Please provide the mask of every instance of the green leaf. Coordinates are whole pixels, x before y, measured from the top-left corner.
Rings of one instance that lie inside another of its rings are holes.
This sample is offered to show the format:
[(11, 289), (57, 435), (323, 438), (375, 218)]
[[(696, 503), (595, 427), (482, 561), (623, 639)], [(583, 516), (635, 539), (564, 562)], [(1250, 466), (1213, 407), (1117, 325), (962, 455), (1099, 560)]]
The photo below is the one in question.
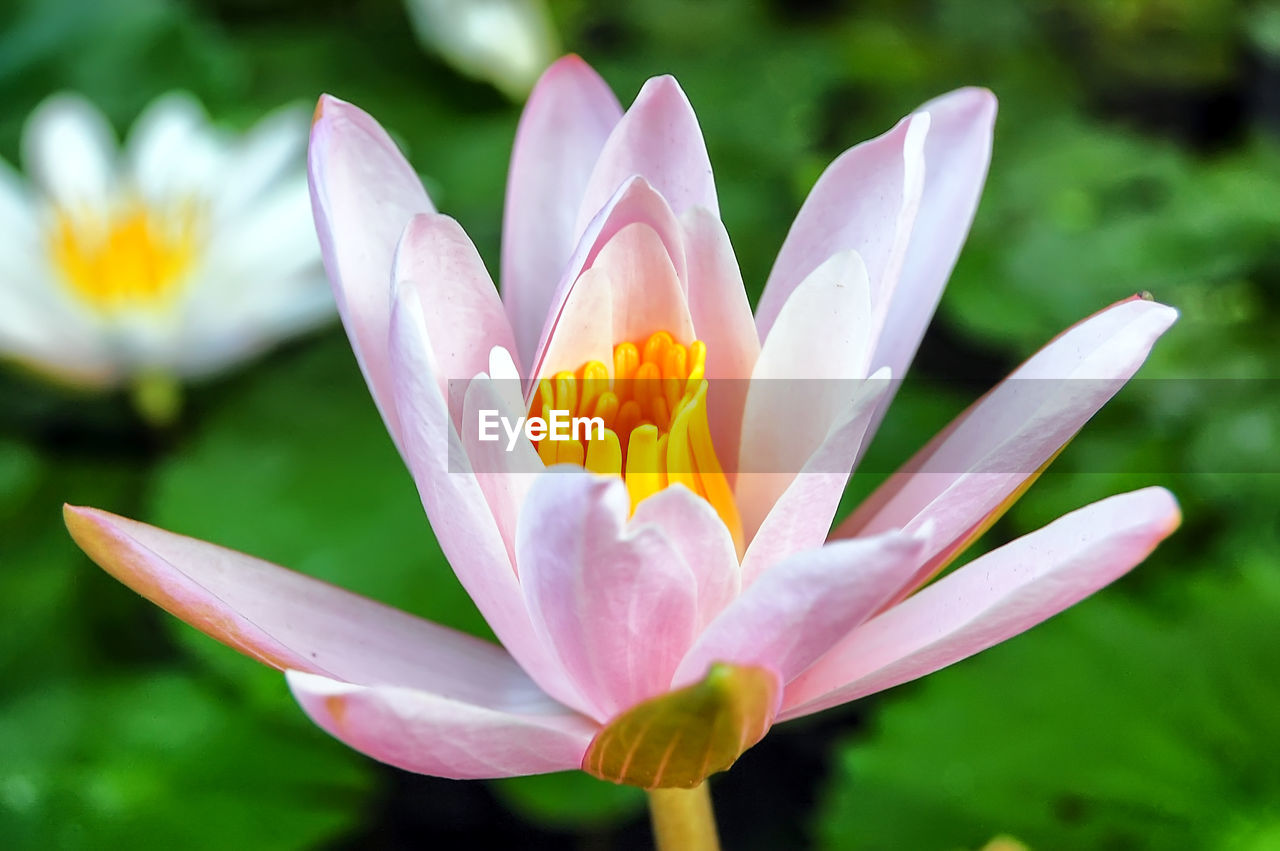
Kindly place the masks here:
[(1280, 679), (1280, 650), (1274, 625), (1280, 621), (1280, 584), (1273, 572), (1200, 590), (1175, 609), (1152, 616), (1116, 597), (1096, 600), (974, 660), (937, 674), (882, 704), (869, 739), (847, 741), (839, 750), (835, 774), (827, 785), (817, 824), (822, 847), (836, 849), (976, 847), (997, 833), (1009, 834), (1036, 848), (1075, 849), (1263, 848), (1280, 823), (1280, 784), (1270, 743), (1280, 741)]
[(157, 847), (204, 849), (247, 847), (266, 849), (306, 848), (355, 824), (370, 779), (359, 762), (317, 730), (304, 728), (257, 732), (270, 721), (192, 678), (172, 671), (126, 676), (44, 682), (0, 710), (0, 832), (8, 847), (50, 848)]

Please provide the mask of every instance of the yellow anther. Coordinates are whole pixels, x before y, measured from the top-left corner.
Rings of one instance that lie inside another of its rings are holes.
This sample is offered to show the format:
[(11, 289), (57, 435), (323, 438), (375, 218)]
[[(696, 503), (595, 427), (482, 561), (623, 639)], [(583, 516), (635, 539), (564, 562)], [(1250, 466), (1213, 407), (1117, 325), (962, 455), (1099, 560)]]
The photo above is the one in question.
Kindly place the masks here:
[(640, 365), (635, 374), (631, 395), (639, 404), (642, 410), (647, 414), (654, 399), (662, 394), (660, 369), (657, 365), (646, 361)]
[(549, 412), (555, 408), (555, 398), (554, 387), (551, 379), (544, 378), (539, 381), (538, 390), (531, 408), (531, 416), (549, 416)]
[(646, 498), (661, 490), (666, 484), (663, 460), (658, 456), (658, 432), (655, 425), (643, 425), (634, 429), (631, 433), (626, 460), (626, 471), (625, 480), (633, 508)]
[(586, 449), (585, 468), (593, 473), (602, 474), (620, 475), (622, 471), (622, 452), (617, 434), (609, 429), (605, 429), (603, 440), (597, 439), (590, 440)]
[(707, 416), (706, 401), (707, 386), (704, 382), (695, 398), (688, 424), (689, 436), (702, 493), (715, 509), (728, 528), (740, 556), (746, 551), (741, 521), (732, 492), (714, 449)]
[(633, 377), (640, 362), (640, 354), (634, 343), (626, 342), (614, 347), (614, 368), (615, 390), (619, 390), (621, 399), (624, 393), (618, 388), (625, 388), (627, 381)]
[(652, 420), (662, 431), (668, 429), (670, 422), (669, 406), (663, 396), (659, 396), (652, 400), (651, 406)]
[(674, 412), (685, 394), (687, 378), (671, 376), (662, 378), (662, 397), (665, 401), (667, 410)]
[(544, 439), (537, 443), (537, 451), (540, 459), (546, 467), (558, 463), (558, 442), (552, 441), (548, 439)]
[(544, 441), (556, 447), (557, 463), (569, 463), (580, 467), (584, 465), (585, 452), (579, 440), (561, 440), (559, 441)]
[(618, 417), (620, 403), (617, 395), (611, 389), (601, 393), (596, 402), (592, 416), (601, 418), (604, 422), (606, 429), (612, 429)]
[(632, 431), (643, 419), (642, 408), (636, 400), (629, 400), (621, 405), (615, 423), (615, 430), (621, 439), (625, 436), (629, 436)]
[(567, 411), (571, 415), (577, 411), (577, 382), (575, 376), (569, 372), (560, 372), (555, 375), (554, 390), (554, 410)]
[(549, 418), (551, 410), (567, 410), (571, 416), (598, 416), (605, 424), (603, 438), (594, 438), (594, 429), (582, 440), (552, 440), (548, 437), (537, 442), (537, 452), (545, 464), (572, 463), (601, 475), (621, 475), (625, 482), (633, 510), (644, 499), (676, 482), (708, 501), (728, 527), (740, 555), (744, 552), (741, 522), (729, 485), (714, 451), (707, 416), (706, 346), (699, 340), (685, 346), (676, 342), (668, 332), (658, 331), (646, 339), (641, 348), (629, 341), (614, 346), (612, 379), (604, 363), (590, 360), (574, 372), (561, 372), (540, 381), (530, 403), (530, 415)]
[(664, 360), (665, 352), (673, 343), (673, 339), (670, 333), (665, 331), (658, 331), (651, 335), (644, 345), (641, 362), (654, 364), (660, 371)]
[(581, 389), (578, 409), (584, 413), (594, 410), (595, 399), (610, 389), (608, 370), (604, 364), (598, 361), (591, 361), (584, 365), (581, 371)]
[(197, 248), (197, 216), (191, 204), (172, 211), (153, 211), (135, 202), (100, 218), (60, 211), (48, 236), (48, 249), (51, 259), (73, 292), (94, 308), (104, 310), (160, 303), (173, 296), (195, 260)]
[(688, 363), (689, 372), (687, 374), (691, 376), (694, 369), (705, 371), (707, 352), (706, 345), (702, 341), (698, 340), (690, 344), (689, 348)]
[(693, 453), (691, 448), (688, 427), (692, 412), (691, 408), (683, 408), (672, 424), (667, 445), (667, 470), (669, 482), (682, 484), (695, 493), (702, 494), (697, 477)]
[(661, 372), (664, 379), (675, 379), (683, 381), (688, 376), (688, 351), (683, 345), (673, 344), (665, 351)]

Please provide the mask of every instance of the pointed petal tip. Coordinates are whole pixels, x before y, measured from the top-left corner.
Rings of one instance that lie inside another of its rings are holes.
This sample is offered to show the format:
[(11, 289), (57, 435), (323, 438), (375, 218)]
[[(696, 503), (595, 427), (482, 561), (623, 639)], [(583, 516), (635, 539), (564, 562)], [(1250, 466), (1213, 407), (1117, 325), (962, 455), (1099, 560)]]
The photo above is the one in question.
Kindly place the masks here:
[(664, 74), (651, 77), (646, 80), (636, 98), (637, 103), (644, 98), (653, 99), (674, 97), (687, 104), (689, 103), (688, 97), (676, 78), (670, 74)]
[(1161, 540), (1174, 532), (1182, 523), (1182, 511), (1175, 495), (1167, 489), (1161, 486), (1152, 486), (1141, 490), (1133, 492), (1130, 496), (1134, 498), (1141, 498), (1150, 503), (1150, 512), (1153, 517), (1163, 517), (1164, 523), (1156, 528), (1158, 534), (1157, 540)]
[(575, 73), (585, 71), (596, 73), (593, 67), (578, 54), (574, 53), (568, 53), (555, 60), (544, 72), (543, 77), (553, 74), (564, 73)]
[(979, 86), (965, 86), (939, 96), (920, 106), (915, 113), (947, 110), (952, 113), (967, 114), (969, 122), (993, 125), (998, 109), (998, 98), (990, 89)]
[(600, 88), (608, 92), (612, 100), (612, 91), (597, 71), (578, 54), (570, 53), (559, 58), (544, 70), (531, 91), (528, 102), (543, 98), (548, 91), (555, 89), (577, 89), (589, 91), (596, 88)]
[(331, 110), (336, 108), (344, 102), (327, 93), (322, 93), (318, 99), (312, 115), (312, 126), (314, 127), (324, 116), (327, 110)]
[(110, 518), (115, 516), (95, 508), (64, 503), (62, 511), (64, 523), (73, 540), (94, 561), (99, 562), (95, 554), (101, 543), (97, 538), (111, 529)]

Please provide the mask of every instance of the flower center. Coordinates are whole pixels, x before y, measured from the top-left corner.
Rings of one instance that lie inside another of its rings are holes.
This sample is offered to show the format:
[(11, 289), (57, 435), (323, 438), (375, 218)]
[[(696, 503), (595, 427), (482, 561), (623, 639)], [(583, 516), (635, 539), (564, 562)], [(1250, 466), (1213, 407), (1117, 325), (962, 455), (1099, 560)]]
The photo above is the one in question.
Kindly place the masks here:
[(672, 484), (681, 483), (710, 503), (728, 527), (741, 553), (742, 545), (741, 523), (733, 496), (713, 446), (707, 416), (706, 345), (699, 340), (682, 346), (667, 331), (658, 331), (640, 346), (627, 341), (613, 347), (613, 376), (601, 361), (589, 361), (574, 372), (564, 371), (540, 381), (528, 415), (549, 418), (551, 411), (566, 412), (568, 417), (595, 417), (603, 421), (604, 429), (589, 428), (576, 439), (542, 439), (534, 442), (543, 464), (572, 463), (599, 474), (619, 475), (625, 480), (633, 510), (644, 499)]
[(159, 303), (172, 296), (196, 257), (196, 217), (190, 205), (184, 205), (173, 215), (166, 217), (134, 201), (104, 217), (72, 214), (65, 210), (59, 210), (49, 233), (49, 252), (54, 264), (74, 293), (94, 308), (104, 311), (142, 304)]

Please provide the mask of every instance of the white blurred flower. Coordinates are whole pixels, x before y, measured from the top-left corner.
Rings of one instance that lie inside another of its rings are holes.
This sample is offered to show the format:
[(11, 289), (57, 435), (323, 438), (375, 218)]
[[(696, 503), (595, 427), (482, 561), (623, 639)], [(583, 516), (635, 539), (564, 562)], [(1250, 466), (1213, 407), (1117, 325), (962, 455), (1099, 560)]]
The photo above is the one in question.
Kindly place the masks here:
[(306, 113), (283, 109), (265, 118), (241, 138), (214, 130), (201, 106), (188, 95), (172, 93), (155, 100), (137, 120), (122, 148), (103, 114), (80, 96), (60, 93), (44, 101), (28, 119), (22, 140), (28, 182), (0, 159), (0, 355), (69, 383), (102, 388), (147, 381), (148, 377), (191, 378), (218, 371), (330, 316), (334, 309), (312, 225), (302, 155), (307, 135)]
[(546, 4), (541, 0), (407, 0), (411, 21), (421, 41), (464, 74), (489, 82), (513, 100), (523, 100), (541, 74), (559, 54), (559, 47)]

